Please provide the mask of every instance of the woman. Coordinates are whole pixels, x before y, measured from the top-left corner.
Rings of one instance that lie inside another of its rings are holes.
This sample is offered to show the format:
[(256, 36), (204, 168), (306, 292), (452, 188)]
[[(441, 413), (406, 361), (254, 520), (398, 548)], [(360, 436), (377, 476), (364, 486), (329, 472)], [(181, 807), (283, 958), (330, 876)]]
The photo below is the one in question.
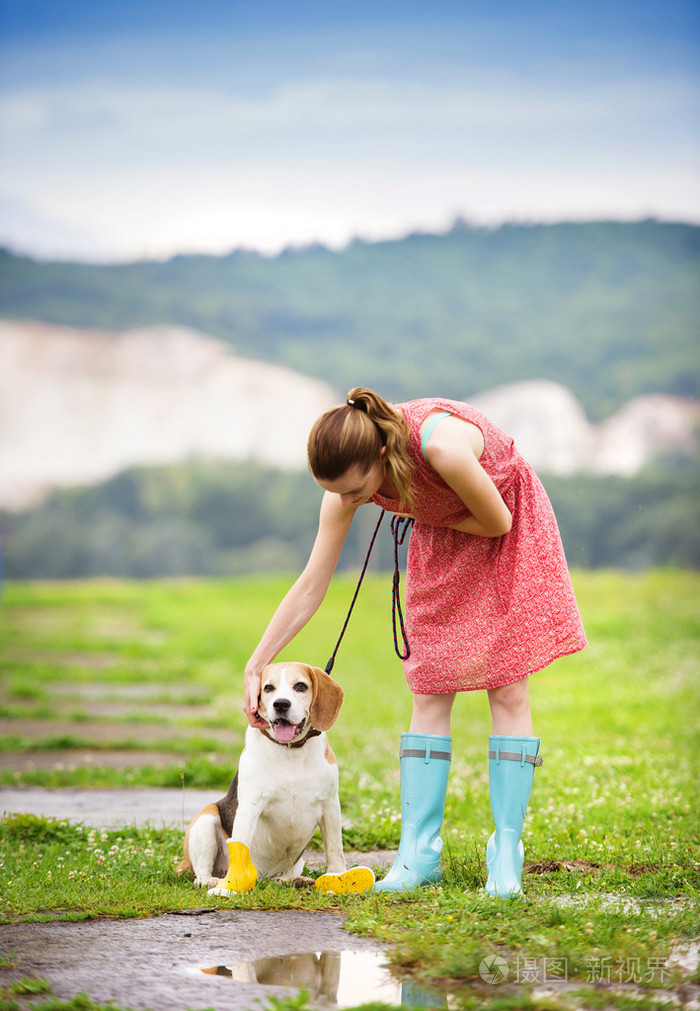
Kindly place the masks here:
[(521, 834), (536, 765), (542, 764), (529, 706), (528, 677), (558, 657), (583, 649), (586, 641), (553, 511), (541, 483), (507, 435), (465, 402), (426, 398), (392, 406), (369, 389), (355, 388), (343, 406), (328, 411), (315, 423), (308, 440), (309, 465), (316, 481), (324, 490), (317, 537), (306, 567), (280, 605), (246, 667), (244, 709), (252, 725), (262, 725), (256, 714), (261, 672), (310, 619), (323, 600), (356, 509), (369, 502), (415, 519), (407, 559), (405, 613), (410, 656), (403, 662), (406, 679), (414, 697), (410, 731), (400, 741), (402, 832), (397, 861), (376, 890), (403, 890), (439, 880), (442, 823), (451, 752), (450, 715), (456, 692), (486, 689), (493, 719), (489, 750), (490, 793), (495, 830), (487, 846), (488, 894), (505, 896), (521, 893), (523, 854)]

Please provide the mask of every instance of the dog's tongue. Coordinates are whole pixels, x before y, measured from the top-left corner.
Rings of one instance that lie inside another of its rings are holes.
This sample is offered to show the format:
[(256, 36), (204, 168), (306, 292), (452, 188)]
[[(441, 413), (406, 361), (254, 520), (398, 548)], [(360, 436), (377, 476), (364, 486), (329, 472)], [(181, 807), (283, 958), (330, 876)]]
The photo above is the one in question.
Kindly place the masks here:
[(296, 727), (291, 724), (282, 722), (278, 722), (273, 725), (273, 730), (275, 738), (278, 742), (285, 743), (292, 741), (295, 735)]

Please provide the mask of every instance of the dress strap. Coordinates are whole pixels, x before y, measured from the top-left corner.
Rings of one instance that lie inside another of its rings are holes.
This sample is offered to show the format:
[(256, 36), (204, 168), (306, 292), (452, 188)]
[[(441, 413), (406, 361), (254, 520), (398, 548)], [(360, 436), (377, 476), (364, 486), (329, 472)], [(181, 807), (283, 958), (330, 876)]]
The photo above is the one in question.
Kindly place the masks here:
[(448, 411), (440, 411), (440, 412), (433, 414), (429, 419), (424, 430), (421, 441), (421, 449), (424, 459), (427, 444), (436, 424), (443, 418), (450, 415), (452, 413)]

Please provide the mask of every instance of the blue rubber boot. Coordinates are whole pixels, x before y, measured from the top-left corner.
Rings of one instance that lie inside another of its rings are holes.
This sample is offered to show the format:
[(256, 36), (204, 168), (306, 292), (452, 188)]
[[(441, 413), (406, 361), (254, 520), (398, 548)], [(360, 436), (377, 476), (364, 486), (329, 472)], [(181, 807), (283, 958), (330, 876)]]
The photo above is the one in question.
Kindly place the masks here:
[(488, 875), (485, 890), (491, 896), (508, 897), (522, 895), (522, 874), (524, 854), (521, 836), (534, 776), (535, 767), (543, 764), (542, 758), (538, 756), (540, 738), (491, 735), (489, 739), (489, 771), (491, 806), (496, 830), (489, 839), (487, 847), (487, 863)]
[(399, 849), (393, 866), (385, 878), (375, 885), (375, 891), (406, 891), (421, 885), (437, 883), (441, 878), (440, 861), (442, 846), (440, 835), (444, 812), (447, 784), (451, 759), (451, 737), (413, 733), (402, 733), (400, 750), (402, 827)]

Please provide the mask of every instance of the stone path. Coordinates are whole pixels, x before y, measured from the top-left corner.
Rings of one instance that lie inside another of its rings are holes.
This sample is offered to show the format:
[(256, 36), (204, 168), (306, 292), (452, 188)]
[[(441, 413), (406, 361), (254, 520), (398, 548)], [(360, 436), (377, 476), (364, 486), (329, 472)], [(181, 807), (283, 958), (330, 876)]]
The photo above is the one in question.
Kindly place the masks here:
[(218, 798), (216, 791), (172, 788), (129, 788), (95, 789), (72, 788), (50, 789), (34, 787), (0, 787), (0, 810), (4, 813), (24, 812), (56, 818), (66, 818), (74, 822), (81, 822), (99, 829), (111, 829), (129, 825), (141, 825), (149, 823), (155, 827), (172, 826), (184, 828), (204, 805)]

